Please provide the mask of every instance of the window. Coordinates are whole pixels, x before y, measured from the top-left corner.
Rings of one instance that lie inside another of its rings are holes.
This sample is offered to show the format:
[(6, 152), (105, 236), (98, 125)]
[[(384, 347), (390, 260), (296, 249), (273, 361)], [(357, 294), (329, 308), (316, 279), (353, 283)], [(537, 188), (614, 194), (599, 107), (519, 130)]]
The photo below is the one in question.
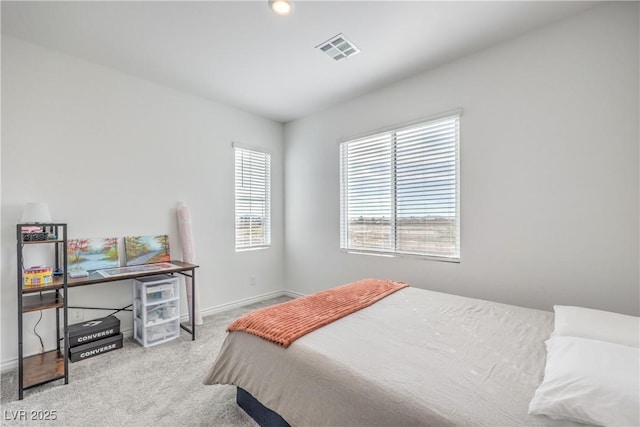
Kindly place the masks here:
[(341, 248), (350, 251), (390, 254), (403, 254), (418, 255), (452, 261), (459, 261), (459, 112), (415, 124), (409, 125), (341, 143), (340, 149), (341, 165)]
[(271, 243), (270, 224), (270, 154), (234, 146), (235, 154), (235, 229), (236, 251), (249, 249), (269, 247)]

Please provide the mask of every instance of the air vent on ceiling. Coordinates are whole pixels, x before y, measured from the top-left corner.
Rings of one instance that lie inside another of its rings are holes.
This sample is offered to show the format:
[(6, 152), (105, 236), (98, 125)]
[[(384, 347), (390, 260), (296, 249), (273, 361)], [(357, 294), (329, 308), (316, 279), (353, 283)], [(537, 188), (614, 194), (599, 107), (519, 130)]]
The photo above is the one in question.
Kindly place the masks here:
[(315, 46), (337, 61), (354, 55), (361, 51), (341, 33), (335, 36), (327, 41)]

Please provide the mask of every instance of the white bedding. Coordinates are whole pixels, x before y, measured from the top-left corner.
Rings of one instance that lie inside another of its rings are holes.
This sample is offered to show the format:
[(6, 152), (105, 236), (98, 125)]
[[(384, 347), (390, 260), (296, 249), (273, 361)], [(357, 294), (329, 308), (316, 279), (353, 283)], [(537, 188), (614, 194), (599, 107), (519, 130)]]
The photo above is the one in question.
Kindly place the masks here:
[(411, 288), (405, 288), (364, 309), (332, 323), (299, 339), (286, 349), (244, 332), (233, 332), (228, 335), (214, 364), (204, 380), (205, 384), (232, 384), (243, 388), (294, 426), (361, 426), (456, 425), (493, 426), (578, 425), (570, 422), (555, 421), (543, 416), (528, 415), (528, 405), (542, 379), (545, 362), (545, 341), (553, 330), (553, 313)]

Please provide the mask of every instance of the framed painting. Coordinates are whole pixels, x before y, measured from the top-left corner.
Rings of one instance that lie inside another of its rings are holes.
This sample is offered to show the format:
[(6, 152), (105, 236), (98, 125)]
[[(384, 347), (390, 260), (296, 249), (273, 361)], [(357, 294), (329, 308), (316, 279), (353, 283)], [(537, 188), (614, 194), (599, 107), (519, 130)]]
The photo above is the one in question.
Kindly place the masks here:
[(125, 244), (125, 252), (126, 266), (165, 262), (171, 261), (168, 235), (156, 235), (154, 236), (130, 236), (124, 238)]
[(109, 237), (107, 238), (81, 238), (69, 239), (67, 243), (67, 254), (68, 268), (69, 272), (78, 271), (89, 271), (107, 268), (119, 267), (118, 242), (118, 237)]

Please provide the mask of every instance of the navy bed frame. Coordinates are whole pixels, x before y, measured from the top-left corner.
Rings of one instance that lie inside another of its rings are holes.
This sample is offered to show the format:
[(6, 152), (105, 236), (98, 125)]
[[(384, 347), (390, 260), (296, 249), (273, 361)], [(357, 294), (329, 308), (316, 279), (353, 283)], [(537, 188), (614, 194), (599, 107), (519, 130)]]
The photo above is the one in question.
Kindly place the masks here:
[(265, 406), (249, 393), (245, 390), (239, 387), (237, 387), (236, 403), (262, 427), (291, 427), (289, 423), (278, 414)]

